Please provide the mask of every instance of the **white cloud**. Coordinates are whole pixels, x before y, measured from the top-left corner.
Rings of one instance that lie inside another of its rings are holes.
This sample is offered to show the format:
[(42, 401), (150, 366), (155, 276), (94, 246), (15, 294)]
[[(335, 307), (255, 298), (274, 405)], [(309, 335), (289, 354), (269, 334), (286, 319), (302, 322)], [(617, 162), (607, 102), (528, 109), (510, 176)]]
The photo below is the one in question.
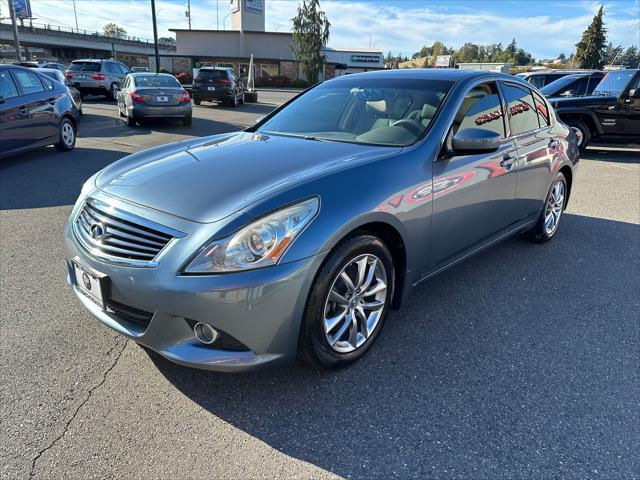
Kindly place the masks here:
[[(520, 46), (537, 57), (551, 57), (561, 52), (570, 53), (599, 7), (599, 2), (579, 1), (537, 2), (541, 7), (538, 15), (517, 15), (485, 10), (480, 3), (469, 2), (465, 5), (456, 2), (449, 6), (421, 1), (406, 3), (410, 8), (402, 8), (381, 1), (369, 2), (358, 0), (324, 0), (320, 3), (332, 24), (330, 46), (367, 48), (370, 43), (383, 50), (410, 55), (422, 46), (440, 40), (456, 48), (467, 42), (486, 44), (500, 42), (507, 45), (515, 37)], [(133, 35), (147, 39), (152, 37), (149, 0), (77, 0), (79, 27), (98, 32), (106, 22), (113, 21)], [(615, 44), (621, 43), (626, 39), (628, 43), (640, 43), (637, 32), (633, 35), (633, 27), (640, 14), (640, 0), (605, 2), (605, 21), (609, 38)], [(228, 0), (192, 0), (192, 29), (215, 29), (216, 25), (230, 27)], [(74, 26), (73, 6), (71, 0), (32, 0), (32, 9), (41, 22)], [(159, 36), (170, 36), (169, 28), (187, 28), (187, 20), (184, 13), (186, 1), (156, 0)], [(290, 31), (291, 18), (296, 14), (297, 0), (266, 0), (266, 30)], [(216, 21), (216, 4), (219, 9)]]

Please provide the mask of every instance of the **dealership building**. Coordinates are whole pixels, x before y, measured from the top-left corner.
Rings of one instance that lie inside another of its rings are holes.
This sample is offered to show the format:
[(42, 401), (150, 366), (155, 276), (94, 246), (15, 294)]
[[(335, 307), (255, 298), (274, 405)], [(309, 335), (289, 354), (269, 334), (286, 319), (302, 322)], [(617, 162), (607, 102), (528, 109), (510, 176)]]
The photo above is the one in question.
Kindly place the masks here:
[[(206, 30), (172, 29), (176, 36), (176, 55), (161, 55), (160, 60), (160, 67), (178, 76), (191, 74), (195, 70), (203, 66), (218, 66), (232, 68), (239, 77), (248, 76), (250, 56), (254, 57), (254, 76), (259, 77), (287, 76), (291, 80), (301, 79), (306, 80), (292, 52), (293, 34), (286, 32), (265, 32), (265, 0), (232, 0), (230, 4), (231, 30)], [(324, 80), (351, 73), (370, 71), (384, 68), (382, 51), (378, 49), (356, 48), (341, 49), (328, 47), (323, 51), (326, 61), (320, 80)], [(155, 69), (155, 59), (150, 57), (150, 68)]]

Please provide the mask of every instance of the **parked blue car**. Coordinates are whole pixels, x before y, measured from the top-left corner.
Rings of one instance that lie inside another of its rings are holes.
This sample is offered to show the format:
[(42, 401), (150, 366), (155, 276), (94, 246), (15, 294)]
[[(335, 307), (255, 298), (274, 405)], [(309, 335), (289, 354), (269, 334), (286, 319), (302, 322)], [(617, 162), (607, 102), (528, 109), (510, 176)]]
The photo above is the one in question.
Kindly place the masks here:
[(138, 152), (105, 168), (87, 181), (65, 228), (68, 280), (79, 300), (99, 321), (178, 364), (214, 370), (237, 371), (286, 364), (298, 357), (321, 368), (337, 368), (350, 364), (368, 351), (380, 333), (390, 308), (399, 308), (412, 287), (490, 245), (516, 233), (538, 243), (554, 238), (571, 192), (579, 153), (575, 133), (557, 119), (550, 105), (529, 83), (503, 74), (454, 70), (396, 70), (342, 76), (311, 88), (244, 131), (185, 141)]

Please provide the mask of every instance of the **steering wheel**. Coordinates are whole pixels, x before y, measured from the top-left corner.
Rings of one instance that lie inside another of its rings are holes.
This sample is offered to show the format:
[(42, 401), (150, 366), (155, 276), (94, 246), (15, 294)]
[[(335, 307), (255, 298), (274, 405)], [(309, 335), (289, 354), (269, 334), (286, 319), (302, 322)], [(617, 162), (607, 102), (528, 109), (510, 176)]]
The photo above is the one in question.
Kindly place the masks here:
[(393, 123), (392, 126), (400, 126), (408, 130), (413, 133), (418, 137), (422, 134), (423, 130), (423, 126), (415, 120), (411, 119), (402, 119)]

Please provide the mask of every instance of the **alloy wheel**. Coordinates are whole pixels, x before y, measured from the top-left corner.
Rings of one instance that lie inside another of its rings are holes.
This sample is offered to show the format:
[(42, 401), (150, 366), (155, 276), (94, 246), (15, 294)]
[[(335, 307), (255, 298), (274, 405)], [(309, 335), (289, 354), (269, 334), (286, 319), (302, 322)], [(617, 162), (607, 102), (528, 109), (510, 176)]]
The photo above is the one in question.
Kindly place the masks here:
[(61, 137), (62, 141), (66, 147), (73, 147), (75, 134), (73, 127), (69, 121), (65, 121), (61, 128)]
[(551, 235), (554, 233), (558, 226), (564, 205), (565, 193), (565, 184), (559, 179), (552, 189), (545, 208), (545, 216), (544, 225), (546, 234)]
[(325, 303), (323, 321), (324, 334), (329, 346), (335, 351), (341, 353), (349, 353), (362, 346), (368, 339), (374, 331), (383, 315), (386, 301), (387, 289), (387, 273), (382, 261), (374, 255), (364, 254), (352, 259), (342, 268), (333, 281)]

